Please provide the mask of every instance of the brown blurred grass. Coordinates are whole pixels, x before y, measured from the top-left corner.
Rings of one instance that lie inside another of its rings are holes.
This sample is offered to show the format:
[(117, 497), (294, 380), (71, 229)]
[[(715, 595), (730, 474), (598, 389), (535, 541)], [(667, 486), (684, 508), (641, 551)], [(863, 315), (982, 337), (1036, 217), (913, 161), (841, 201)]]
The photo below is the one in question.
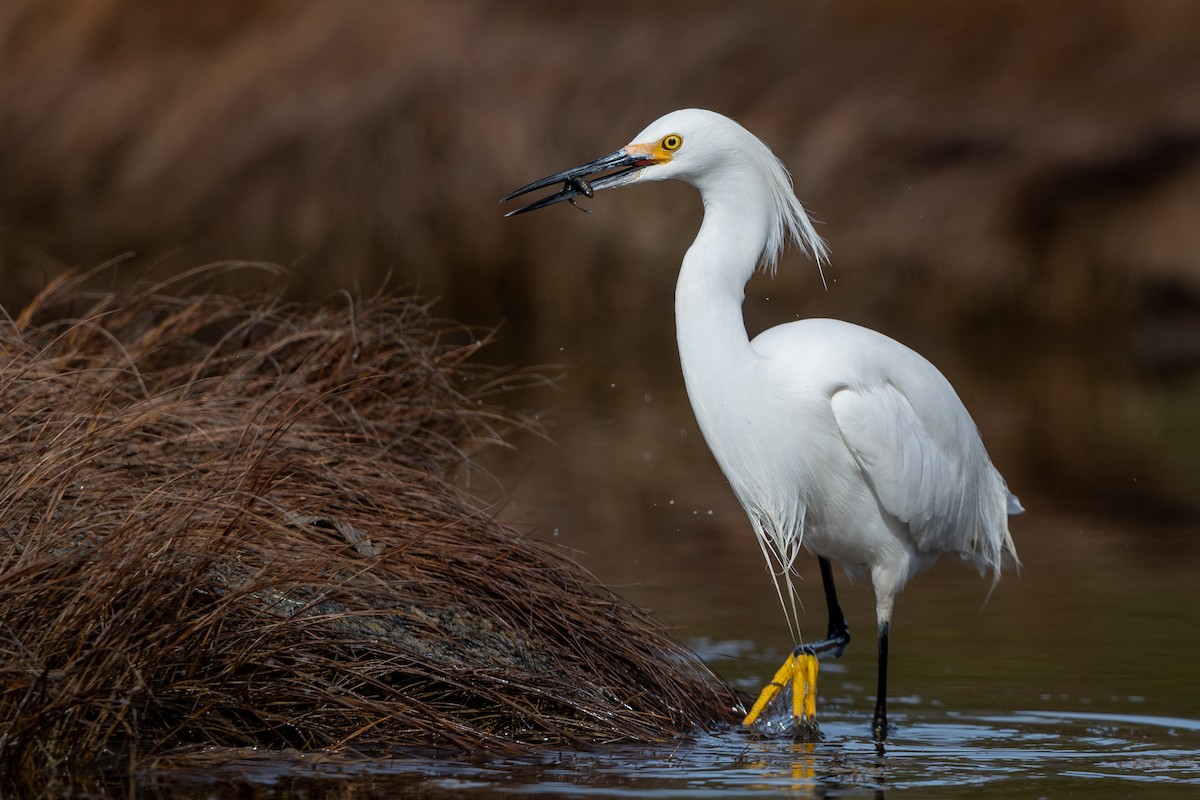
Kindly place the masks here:
[(507, 318), (509, 343), (575, 343), (588, 328), (610, 328), (614, 348), (641, 350), (646, 329), (654, 330), (655, 358), (666, 357), (670, 325), (608, 326), (610, 319), (654, 320), (669, 303), (674, 270), (699, 210), (688, 189), (598, 197), (599, 215), (574, 220), (570, 208), (503, 222), (496, 200), (510, 189), (547, 172), (614, 149), (650, 120), (675, 107), (705, 105), (736, 116), (780, 152), (833, 248), (832, 291), (820, 292), (812, 269), (792, 258), (785, 283), (762, 291), (796, 298), (784, 312), (752, 307), (753, 325), (818, 312), (882, 326), (908, 340), (928, 329), (976, 334), (1032, 327), (1054, 337), (1105, 340), (1152, 366), (1200, 358), (1200, 241), (1195, 224), (1200, 199), (1200, 10), (1188, 0), (1039, 2), (925, 0), (898, 6), (878, 0), (736, 4), (697, 1), (684, 9), (634, 2), (574, 5), (496, 2), (360, 4), (90, 2), (82, 4), (13, 0), (0, 15), (0, 214), (4, 228), (0, 293), (25, 298), (63, 263), (88, 265), (130, 249), (152, 259), (181, 250), (177, 264), (236, 257), (283, 263), (316, 292), (378, 283), (378, 271), (394, 269), (458, 318), (492, 323)]
[[(737, 117), (782, 156), (834, 253), (827, 293), (810, 264), (789, 253), (777, 278), (752, 282), (745, 310), (751, 331), (800, 316), (831, 316), (871, 326), (918, 349), (946, 372), (979, 422), (994, 458), (1032, 510), (1037, 498), (1140, 515), (1191, 504), (1190, 476), (1163, 475), (1179, 458), (1195, 463), (1195, 442), (1160, 424), (1158, 392), (1169, 382), (1187, 393), (1200, 371), (1200, 6), (1191, 1), (995, 0), (689, 2), (685, 7), (616, 0), (602, 4), (491, 1), (322, 4), (98, 0), (84, 4), (14, 0), (0, 9), (0, 298), (18, 306), (61, 270), (133, 251), (140, 255), (125, 274), (155, 262), (165, 272), (216, 259), (262, 259), (286, 265), (294, 298), (378, 284), (393, 273), (454, 318), (504, 327), (491, 358), (512, 363), (562, 362), (572, 367), (564, 395), (525, 401), (573, 416), (554, 434), (566, 444), (546, 471), (608, 547), (639, 526), (600, 526), (588, 507), (627, 508), (631, 470), (615, 469), (570, 444), (574, 422), (611, 418), (613, 386), (658, 398), (654, 416), (596, 438), (641, 457), (657, 432), (691, 420), (686, 404), (667, 408), (662, 398), (681, 397), (670, 315), (677, 264), (700, 219), (695, 192), (678, 184), (602, 193), (587, 217), (565, 206), (505, 221), (498, 198), (530, 179), (613, 150), (658, 115), (676, 107), (707, 106)], [(634, 490), (667, 495), (688, 483), (673, 475)], [(725, 491), (713, 469), (699, 477), (698, 492)], [(529, 519), (551, 528), (568, 518), (556, 510)], [(497, 464), (508, 480), (521, 469)], [(691, 459), (712, 466), (702, 448)]]
[(48, 766), (160, 756), (196, 745), (360, 749), (420, 745), (485, 750), (626, 739), (661, 741), (726, 718), (738, 700), (655, 620), (615, 595), (561, 554), (512, 532), (455, 485), (454, 470), (471, 469), (469, 453), (528, 422), (492, 404), (499, 388), (537, 378), (478, 365), (475, 356), (488, 337), (435, 319), (416, 301), (385, 293), (333, 306), (285, 304), (276, 297), (202, 291), (224, 270), (212, 267), (160, 284), (140, 283), (113, 292), (85, 293), (80, 276), (55, 281), (16, 317), (0, 318), (0, 747), (0, 762), (14, 774), (35, 775)]

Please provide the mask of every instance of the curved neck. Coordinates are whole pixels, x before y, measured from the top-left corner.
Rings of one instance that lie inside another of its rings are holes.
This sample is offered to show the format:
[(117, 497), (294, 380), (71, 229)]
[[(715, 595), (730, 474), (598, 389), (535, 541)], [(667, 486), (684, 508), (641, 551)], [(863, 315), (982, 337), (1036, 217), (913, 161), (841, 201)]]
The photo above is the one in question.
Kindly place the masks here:
[(742, 314), (745, 285), (752, 276), (766, 241), (768, 215), (760, 202), (735, 201), (712, 196), (702, 190), (705, 212), (699, 233), (684, 257), (676, 288), (676, 309), (677, 337), (685, 380), (694, 405), (700, 374), (719, 376), (725, 382), (753, 366), (753, 358)]

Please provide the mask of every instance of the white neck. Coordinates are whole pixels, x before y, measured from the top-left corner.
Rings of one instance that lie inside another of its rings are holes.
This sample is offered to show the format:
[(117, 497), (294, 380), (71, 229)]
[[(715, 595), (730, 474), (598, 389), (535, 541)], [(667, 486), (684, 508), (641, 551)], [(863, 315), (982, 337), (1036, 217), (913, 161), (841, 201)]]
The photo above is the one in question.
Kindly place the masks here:
[[(765, 472), (762, 465), (779, 463), (779, 448), (791, 449), (780, 437), (783, 432), (762, 423), (778, 411), (772, 407), (778, 392), (769, 379), (763, 358), (752, 348), (742, 314), (745, 286), (753, 274), (780, 212), (771, 191), (745, 183), (728, 192), (710, 191), (699, 184), (706, 210), (701, 229), (683, 261), (676, 289), (676, 322), (681, 364), (689, 398), (703, 437), (748, 515), (769, 564), (781, 600), (788, 609), (787, 596), (793, 596), (789, 570), (802, 544), (807, 508), (801, 492), (796, 491), (794, 474)], [(796, 617), (793, 606), (788, 619)]]
[(766, 197), (757, 202), (736, 201), (704, 192), (705, 215), (700, 231), (684, 258), (676, 288), (676, 321), (681, 363), (688, 392), (702, 429), (706, 427), (705, 411), (731, 382), (748, 376), (757, 366), (742, 315), (745, 285), (752, 276), (766, 241), (768, 215), (762, 207)]

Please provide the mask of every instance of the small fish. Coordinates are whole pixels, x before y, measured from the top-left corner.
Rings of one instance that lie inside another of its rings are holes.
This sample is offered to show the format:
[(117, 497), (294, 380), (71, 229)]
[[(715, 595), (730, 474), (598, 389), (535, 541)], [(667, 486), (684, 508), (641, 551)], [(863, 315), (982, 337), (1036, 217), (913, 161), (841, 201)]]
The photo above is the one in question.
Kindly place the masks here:
[[(563, 193), (575, 192), (590, 198), (594, 197), (594, 191), (589, 182), (582, 178), (578, 177), (572, 177), (564, 181)], [(570, 204), (576, 208), (586, 213), (593, 213), (594, 209), (585, 208), (576, 201), (574, 196), (568, 196), (567, 199)]]
[(567, 180), (567, 185), (573, 188), (578, 192), (589, 198), (594, 198), (594, 191), (589, 182), (581, 177), (574, 177)]

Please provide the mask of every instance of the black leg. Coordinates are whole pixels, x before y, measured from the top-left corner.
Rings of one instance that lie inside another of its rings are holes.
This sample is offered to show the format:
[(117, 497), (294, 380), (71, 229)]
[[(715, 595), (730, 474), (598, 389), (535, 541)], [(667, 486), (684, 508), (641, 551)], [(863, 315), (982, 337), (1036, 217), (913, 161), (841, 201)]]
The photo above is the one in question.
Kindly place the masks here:
[(829, 624), (827, 636), (824, 640), (799, 646), (793, 651), (794, 655), (809, 654), (819, 658), (827, 656), (837, 658), (842, 656), (850, 640), (849, 628), (837, 598), (831, 564), (826, 557), (818, 557), (829, 614)]
[(840, 657), (844, 652), (845, 646), (849, 643), (850, 637), (849, 628), (837, 598), (831, 564), (827, 558), (819, 557), (818, 559), (826, 598), (829, 620), (827, 639), (831, 639), (841, 641), (841, 647), (833, 656)]
[(876, 742), (881, 742), (887, 738), (886, 691), (889, 630), (889, 623), (885, 621), (879, 625), (878, 656), (878, 674), (877, 697), (872, 726), (873, 736)]

